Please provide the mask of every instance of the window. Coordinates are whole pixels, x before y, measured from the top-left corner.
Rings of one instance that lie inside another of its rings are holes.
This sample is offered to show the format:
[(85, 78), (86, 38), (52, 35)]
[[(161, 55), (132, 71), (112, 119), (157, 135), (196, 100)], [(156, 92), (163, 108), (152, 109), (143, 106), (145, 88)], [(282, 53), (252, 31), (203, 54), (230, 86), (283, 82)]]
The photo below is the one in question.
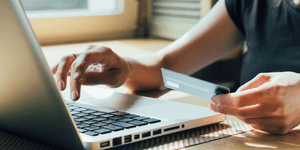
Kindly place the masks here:
[(77, 42), (92, 41), (133, 37), (137, 28), (138, 10), (138, 0), (21, 0), (23, 6), (26, 12), (28, 18), (40, 44), (45, 45), (63, 43), (72, 43)]
[(62, 17), (66, 17), (87, 16), (111, 15), (122, 13), (122, 9), (123, 7), (121, 1), (122, 0), (21, 0), (21, 1), (26, 12), (28, 17), (31, 18), (41, 18)]

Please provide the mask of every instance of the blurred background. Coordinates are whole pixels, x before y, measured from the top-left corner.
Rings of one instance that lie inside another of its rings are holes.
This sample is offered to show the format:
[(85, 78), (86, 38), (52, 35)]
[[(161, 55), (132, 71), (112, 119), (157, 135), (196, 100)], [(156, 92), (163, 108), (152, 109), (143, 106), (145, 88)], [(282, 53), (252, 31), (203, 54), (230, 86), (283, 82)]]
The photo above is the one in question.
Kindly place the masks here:
[[(202, 19), (211, 9), (218, 0), (21, 0), (33, 28), (41, 45), (49, 45), (107, 40), (134, 39), (159, 39), (167, 41), (173, 41), (180, 37)], [(192, 75), (192, 76), (229, 87), (234, 92), (239, 85), (239, 75), (242, 62), (243, 51), (244, 47), (242, 46), (228, 56), (201, 70)], [(159, 43), (149, 43), (148, 41), (147, 45), (155, 45)]]

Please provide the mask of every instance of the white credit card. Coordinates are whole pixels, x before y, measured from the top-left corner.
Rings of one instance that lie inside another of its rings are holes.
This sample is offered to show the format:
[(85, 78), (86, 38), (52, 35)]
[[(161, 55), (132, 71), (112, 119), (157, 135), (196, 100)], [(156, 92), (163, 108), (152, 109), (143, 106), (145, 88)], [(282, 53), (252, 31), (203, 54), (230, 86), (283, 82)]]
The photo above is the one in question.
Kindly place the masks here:
[(202, 80), (186, 75), (179, 73), (163, 68), (162, 69), (162, 74), (164, 82), (164, 85), (168, 88), (172, 89), (186, 93), (205, 99), (210, 101), (213, 95), (226, 94), (230, 92), (229, 88), (219, 85)]

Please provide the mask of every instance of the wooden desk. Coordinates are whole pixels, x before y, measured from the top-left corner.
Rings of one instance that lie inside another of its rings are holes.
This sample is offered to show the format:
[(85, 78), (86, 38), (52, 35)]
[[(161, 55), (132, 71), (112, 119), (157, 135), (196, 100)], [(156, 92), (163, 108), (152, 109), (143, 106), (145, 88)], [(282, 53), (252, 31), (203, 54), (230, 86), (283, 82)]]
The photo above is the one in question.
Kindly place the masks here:
[[(291, 132), (285, 135), (277, 136), (279, 135), (272, 135), (265, 133), (257, 131), (248, 132), (205, 143), (186, 148), (184, 148), (189, 150), (196, 149), (231, 149), (229, 150), (238, 149), (300, 149), (300, 128), (298, 127)], [(125, 40), (107, 41), (87, 43), (74, 44), (68, 45), (48, 46), (42, 47), (43, 51), (48, 62), (50, 66), (54, 66), (60, 59), (63, 55), (74, 53), (79, 53), (87, 48), (88, 45), (92, 44), (102, 46), (107, 46), (113, 49), (117, 53), (121, 56), (129, 56), (135, 54), (149, 53), (149, 52), (158, 50), (171, 43), (172, 41), (150, 39), (146, 40), (142, 39), (138, 40)], [(153, 92), (141, 93), (137, 93), (135, 94), (154, 97), (167, 100), (171, 100), (180, 102), (193, 104), (195, 105), (208, 106), (209, 102), (205, 100), (183, 93), (175, 91), (171, 91), (163, 94), (159, 91), (151, 91)], [(123, 93), (128, 93), (127, 89), (123, 87), (118, 88), (113, 90)], [(228, 116), (228, 120), (232, 120), (239, 121), (238, 119), (232, 116)], [(107, 88), (104, 86), (98, 86), (101, 88)]]

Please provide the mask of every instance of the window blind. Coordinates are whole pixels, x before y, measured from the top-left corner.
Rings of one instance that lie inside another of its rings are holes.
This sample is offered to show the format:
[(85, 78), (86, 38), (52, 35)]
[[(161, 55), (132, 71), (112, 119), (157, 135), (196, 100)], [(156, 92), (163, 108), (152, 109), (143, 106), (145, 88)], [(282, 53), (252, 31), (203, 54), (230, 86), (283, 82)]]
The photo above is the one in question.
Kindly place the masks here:
[(176, 39), (183, 35), (186, 32), (192, 27), (200, 20), (201, 16), (201, 4), (200, 0), (152, 0), (151, 8), (152, 10), (152, 14), (150, 24), (150, 36), (153, 37), (172, 39)]

